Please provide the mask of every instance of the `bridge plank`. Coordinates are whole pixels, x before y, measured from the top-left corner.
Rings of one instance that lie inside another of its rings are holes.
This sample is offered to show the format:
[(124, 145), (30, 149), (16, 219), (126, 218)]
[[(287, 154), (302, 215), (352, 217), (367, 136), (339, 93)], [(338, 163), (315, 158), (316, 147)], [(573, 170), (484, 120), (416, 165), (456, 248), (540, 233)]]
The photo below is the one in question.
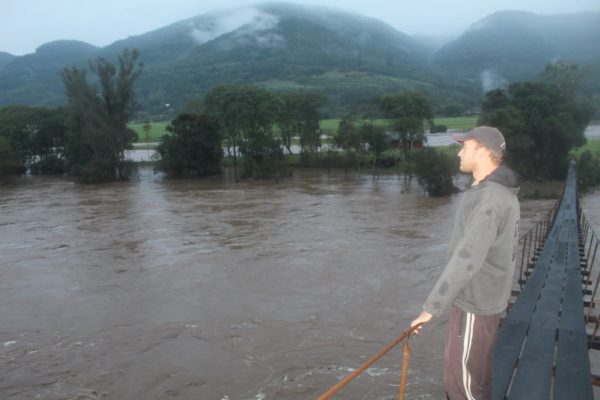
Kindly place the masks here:
[(508, 397), (509, 400), (530, 399), (550, 399), (556, 332), (558, 324), (558, 311), (560, 307), (565, 276), (565, 269), (553, 264), (551, 268), (530, 322), (526, 340)]
[(545, 399), (592, 399), (593, 395), (585, 325), (578, 247), (578, 225), (575, 169), (570, 167), (561, 204), (536, 265), (521, 294), (505, 319), (498, 333), (494, 356), (494, 374), (492, 394), (492, 400)]
[(593, 391), (590, 382), (591, 371), (588, 353), (582, 290), (581, 285), (581, 271), (579, 265), (579, 257), (576, 241), (570, 243), (567, 266), (567, 277), (561, 317), (559, 325), (558, 346), (556, 364), (556, 377), (554, 389), (554, 398), (560, 399), (564, 398), (575, 399), (593, 399)]
[(494, 352), (494, 376), (492, 388), (492, 399), (497, 400), (503, 399), (507, 391), (524, 344), (526, 339), (531, 319), (543, 288), (551, 266), (551, 260), (555, 250), (553, 245), (558, 238), (560, 227), (554, 227), (548, 236), (545, 246), (536, 263), (532, 273), (517, 300), (504, 320), (497, 336), (495, 348), (503, 350)]

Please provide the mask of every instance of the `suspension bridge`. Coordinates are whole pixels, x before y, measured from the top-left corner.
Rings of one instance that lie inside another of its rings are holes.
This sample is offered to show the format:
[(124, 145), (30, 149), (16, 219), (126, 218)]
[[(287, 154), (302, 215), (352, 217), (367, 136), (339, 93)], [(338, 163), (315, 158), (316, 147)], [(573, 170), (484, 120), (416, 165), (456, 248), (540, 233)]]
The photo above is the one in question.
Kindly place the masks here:
[[(598, 289), (600, 282), (600, 267), (597, 258), (599, 240), (580, 206), (575, 164), (571, 163), (563, 191), (555, 206), (534, 227), (521, 237), (519, 241), (517, 288), (513, 290), (506, 317), (502, 321), (498, 334), (494, 354), (492, 400), (545, 400), (549, 399), (590, 400), (594, 398), (593, 386), (600, 386), (600, 377), (593, 373), (590, 366), (590, 352), (600, 350), (600, 306)], [(410, 350), (409, 339), (415, 328), (407, 331), (317, 399), (324, 400), (332, 397), (390, 350), (399, 345), (403, 346), (403, 358), (398, 399), (404, 399)]]

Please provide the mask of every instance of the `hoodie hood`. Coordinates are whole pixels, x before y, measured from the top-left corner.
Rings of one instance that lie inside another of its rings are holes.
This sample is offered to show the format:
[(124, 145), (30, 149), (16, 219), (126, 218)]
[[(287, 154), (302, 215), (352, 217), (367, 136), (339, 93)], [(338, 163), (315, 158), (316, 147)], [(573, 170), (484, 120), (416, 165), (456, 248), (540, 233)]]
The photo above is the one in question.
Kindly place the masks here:
[(501, 165), (496, 169), (481, 182), (495, 182), (504, 186), (510, 189), (518, 191), (521, 181), (521, 177), (514, 171), (503, 165)]

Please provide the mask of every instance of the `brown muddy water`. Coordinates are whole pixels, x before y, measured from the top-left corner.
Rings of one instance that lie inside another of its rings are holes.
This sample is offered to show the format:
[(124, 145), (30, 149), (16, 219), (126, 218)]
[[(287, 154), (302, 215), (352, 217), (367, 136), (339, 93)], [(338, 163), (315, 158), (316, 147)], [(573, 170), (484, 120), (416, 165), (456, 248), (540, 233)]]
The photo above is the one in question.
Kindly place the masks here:
[[(0, 188), (0, 399), (208, 399), (221, 400), (314, 399), (407, 328), (421, 306), (440, 271), (460, 194), (440, 199), (427, 198), (415, 183), (391, 174), (374, 181), (370, 177), (303, 170), (281, 183), (254, 181), (235, 184), (227, 177), (199, 180), (170, 181), (146, 168), (135, 181), (95, 186), (80, 185), (65, 177), (24, 177)], [(442, 399), (441, 376), (446, 320), (442, 318), (431, 324), (413, 341), (407, 395), (410, 399)], [(398, 389), (401, 353), (395, 350), (340, 393), (339, 399), (393, 399)], [(554, 200), (523, 200), (521, 230), (527, 229), (554, 204)], [(583, 198), (589, 215), (600, 215), (600, 193)]]

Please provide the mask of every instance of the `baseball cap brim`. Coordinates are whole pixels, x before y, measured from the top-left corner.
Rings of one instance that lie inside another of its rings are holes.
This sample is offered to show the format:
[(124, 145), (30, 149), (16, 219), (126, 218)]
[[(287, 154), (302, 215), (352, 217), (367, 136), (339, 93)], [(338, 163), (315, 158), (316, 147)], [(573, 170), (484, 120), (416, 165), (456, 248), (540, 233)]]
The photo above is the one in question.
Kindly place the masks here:
[(467, 140), (472, 138), (472, 136), (468, 134), (452, 134), (452, 137), (456, 142), (461, 143), (465, 142)]

